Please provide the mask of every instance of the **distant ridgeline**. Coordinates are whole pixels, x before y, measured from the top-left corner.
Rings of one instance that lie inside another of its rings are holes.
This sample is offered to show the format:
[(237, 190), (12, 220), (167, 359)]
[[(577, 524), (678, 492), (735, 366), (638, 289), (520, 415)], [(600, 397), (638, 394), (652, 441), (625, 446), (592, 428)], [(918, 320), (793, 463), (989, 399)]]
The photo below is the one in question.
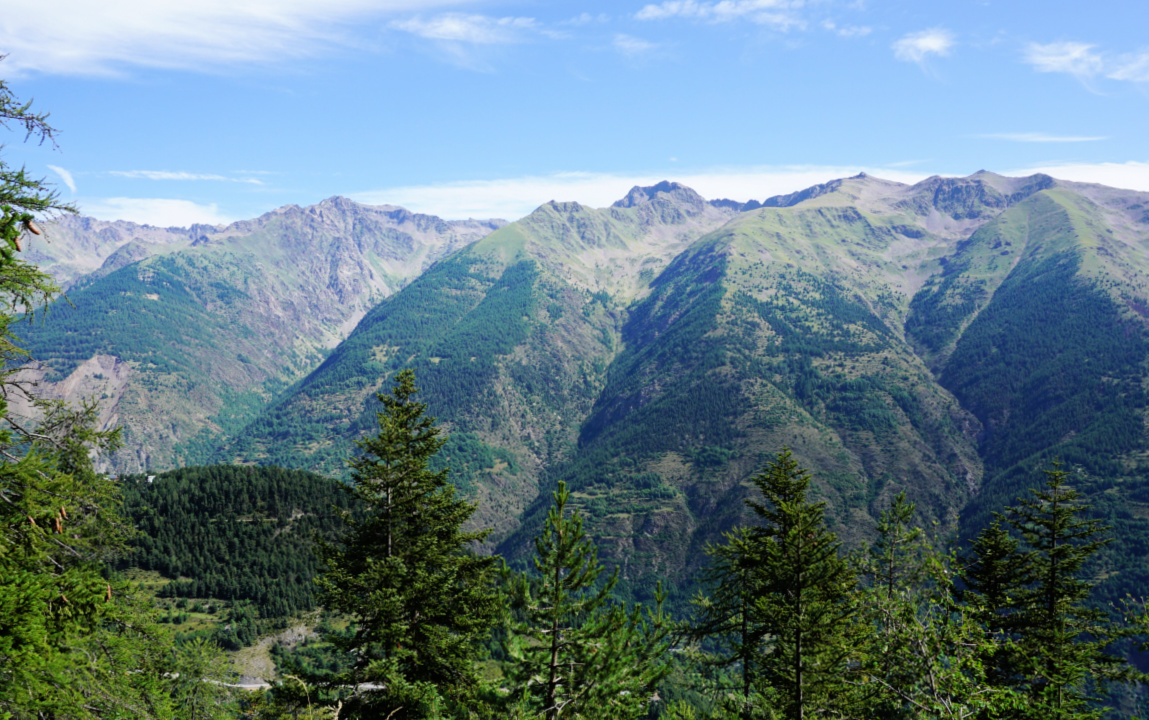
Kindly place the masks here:
[(173, 581), (160, 591), (162, 597), (213, 598), (233, 601), (248, 600), (264, 618), (285, 617), (315, 608), (314, 577), (320, 569), (312, 548), (314, 535), (330, 536), (341, 527), (338, 512), (350, 509), (354, 498), (336, 481), (307, 472), (270, 467), (227, 466), (188, 467), (157, 475), (150, 483), (145, 475), (122, 476), (125, 510), (140, 531), (135, 551), (124, 564), (158, 572)]
[[(890, 500), (903, 490), (939, 543), (969, 542), (997, 512), (1042, 483), (1042, 470), (1058, 457), (1116, 539), (1096, 556), (1102, 599), (1144, 594), (1149, 575), (1149, 194), (1062, 181), (1043, 175), (1012, 179), (981, 171), (966, 178), (930, 178), (911, 186), (861, 175), (754, 203), (710, 201), (674, 182), (636, 189), (607, 209), (551, 201), (514, 224), (436, 235), (420, 262), (403, 262), (424, 232), (404, 219), (410, 242), (380, 229), (377, 254), (357, 251), (361, 216), (400, 222), (380, 211), (344, 204), (267, 218), (276, 234), (155, 254), (76, 281), (69, 306), (53, 307), (44, 324), (22, 325), (23, 338), (59, 397), (99, 397), (125, 428), (126, 446), (113, 461), (113, 472), (212, 463), (272, 464), (340, 477), (357, 438), (376, 428), (377, 394), (402, 368), (414, 369), (421, 399), (450, 438), (438, 459), (464, 496), (478, 503), (474, 524), (494, 529), (484, 549), (527, 564), (557, 481), (564, 480), (606, 562), (620, 567), (619, 592), (639, 598), (661, 578), (673, 604), (686, 600), (703, 565), (703, 549), (749, 518), (749, 478), (784, 445), (814, 474), (813, 496), (826, 503), (829, 524), (849, 546), (865, 546)], [(140, 562), (211, 587), (211, 593), (259, 599), (246, 574), (310, 572), (311, 553), (278, 548), (264, 560), (237, 562), (230, 578), (183, 530), (166, 541), (156, 526)], [(203, 531), (233, 536), (300, 526), (265, 509), (258, 524), (204, 514)], [(331, 270), (328, 239), (359, 261)], [(310, 604), (310, 588), (272, 610)], [(323, 238), (300, 253), (294, 237)], [(155, 513), (179, 512), (175, 497)]]

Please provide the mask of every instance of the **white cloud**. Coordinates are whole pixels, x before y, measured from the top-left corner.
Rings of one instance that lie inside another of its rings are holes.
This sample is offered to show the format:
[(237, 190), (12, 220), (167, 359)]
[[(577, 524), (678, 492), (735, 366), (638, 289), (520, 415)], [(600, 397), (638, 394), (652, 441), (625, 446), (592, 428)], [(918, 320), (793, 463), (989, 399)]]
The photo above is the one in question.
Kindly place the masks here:
[(637, 20), (659, 20), (671, 18), (682, 18), (710, 22), (726, 22), (743, 19), (760, 24), (772, 26), (779, 30), (786, 31), (792, 28), (802, 28), (806, 23), (793, 12), (805, 4), (800, 0), (720, 0), (716, 2), (699, 2), (695, 0), (666, 0), (659, 4), (647, 4), (634, 15)]
[(643, 55), (657, 48), (657, 44), (632, 36), (620, 33), (615, 35), (612, 43), (615, 49), (621, 53), (628, 56), (634, 57)]
[(234, 178), (216, 174), (199, 174), (180, 171), (163, 171), (133, 170), (131, 171), (108, 171), (108, 175), (119, 177), (135, 179), (195, 181), (216, 181), (235, 182), (262, 185), (262, 181), (252, 177)]
[(955, 38), (951, 32), (942, 28), (935, 28), (905, 35), (892, 45), (897, 60), (922, 64), (930, 55), (948, 56), (955, 42)]
[(1009, 171), (1005, 175), (1027, 175), (1035, 173), (1044, 173), (1059, 179), (1087, 183), (1095, 183), (1120, 188), (1149, 192), (1149, 163), (1131, 161), (1123, 163), (1110, 162), (1106, 163), (1067, 163), (1032, 167)]
[(533, 18), (519, 17), (494, 18), (481, 15), (454, 13), (448, 13), (425, 20), (418, 18), (392, 22), (393, 27), (426, 39), (451, 42), (459, 42), (475, 44), (501, 44), (519, 41), (522, 31), (537, 29), (538, 24)]
[(1047, 44), (1029, 43), (1024, 52), (1024, 61), (1040, 72), (1066, 73), (1082, 78), (1093, 76), (1102, 70), (1104, 63), (1102, 57), (1093, 51), (1094, 45), (1076, 42), (1058, 42)]
[(0, 22), (0, 48), (10, 55), (4, 64), (6, 75), (34, 72), (71, 75), (115, 75), (132, 66), (209, 70), (250, 63), (266, 63), (310, 55), (346, 40), (353, 23), (402, 12), (463, 5), (470, 0), (222, 0), (197, 0), (190, 2), (166, 0), (5, 0)]
[(231, 219), (221, 214), (216, 204), (204, 205), (181, 199), (115, 197), (86, 200), (79, 202), (83, 214), (105, 220), (123, 220), (160, 227), (186, 227), (192, 224), (199, 223), (216, 225), (229, 223)]
[(1140, 53), (1122, 56), (1113, 68), (1108, 71), (1107, 76), (1112, 79), (1136, 82), (1149, 82), (1149, 51), (1144, 51)]
[(1037, 132), (1028, 132), (1024, 133), (995, 133), (978, 135), (974, 137), (1028, 143), (1072, 143), (1101, 141), (1109, 138), (1102, 136), (1063, 136)]
[(705, 171), (632, 174), (561, 173), (550, 175), (448, 183), (436, 185), (394, 187), (351, 194), (352, 198), (363, 203), (400, 205), (414, 211), (432, 214), (447, 218), (485, 218), (498, 217), (513, 220), (523, 217), (545, 202), (574, 200), (591, 207), (605, 207), (623, 197), (635, 185), (649, 186), (666, 179), (674, 180), (691, 187), (707, 198), (759, 199), (792, 192), (837, 178), (852, 176), (861, 171), (886, 179), (910, 183), (924, 179), (929, 173), (855, 167), (793, 166), (780, 167), (719, 169)]
[(66, 169), (53, 165), (48, 165), (47, 167), (61, 178), (61, 180), (69, 189), (72, 193), (76, 193), (76, 185), (72, 174)]
[(863, 37), (868, 35), (872, 32), (872, 28), (868, 26), (838, 26), (833, 20), (825, 20), (822, 24), (823, 28), (836, 34), (841, 37)]

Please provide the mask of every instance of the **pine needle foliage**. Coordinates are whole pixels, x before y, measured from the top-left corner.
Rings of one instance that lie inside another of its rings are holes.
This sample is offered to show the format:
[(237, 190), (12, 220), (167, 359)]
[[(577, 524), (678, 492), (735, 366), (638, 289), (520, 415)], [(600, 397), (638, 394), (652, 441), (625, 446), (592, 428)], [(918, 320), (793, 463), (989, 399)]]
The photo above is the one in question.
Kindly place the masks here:
[(486, 638), (498, 614), (494, 558), (477, 556), (472, 548), (490, 532), (462, 530), (477, 506), (457, 497), (446, 468), (434, 473), (428, 465), (445, 441), (424, 403), (417, 401), (414, 372), (406, 369), (397, 374), (391, 394), (380, 393), (379, 432), (356, 442), (361, 454), (349, 462), (354, 480), (350, 490), (365, 510), (361, 521), (346, 514), (347, 531), (338, 544), (320, 543), (320, 553), (328, 569), (318, 582), (327, 608), (353, 616), (355, 632), (351, 638), (331, 638), (357, 659), (352, 671), (334, 682), (363, 689), (345, 705), (347, 714), (403, 719), (466, 714), (466, 707), (480, 689), (475, 664), (477, 643)]
[(1099, 521), (1084, 516), (1087, 509), (1080, 492), (1068, 486), (1070, 474), (1057, 463), (1045, 471), (1046, 483), (1008, 511), (1012, 523), (1032, 550), (1027, 557), (1033, 582), (1021, 595), (1022, 603), (1020, 644), (1034, 716), (1048, 718), (1094, 718), (1103, 714), (1089, 699), (1090, 685), (1122, 678), (1128, 668), (1123, 659), (1104, 651), (1115, 638), (1115, 630), (1106, 612), (1088, 603), (1095, 581), (1086, 575), (1086, 562), (1111, 540), (1103, 536), (1107, 528)]
[[(18, 256), (29, 236), (44, 233), (34, 222), (48, 212), (71, 210), (43, 183), (8, 167), (0, 158), (0, 719), (47, 718), (78, 720), (113, 718), (214, 718), (230, 711), (227, 693), (221, 686), (204, 680), (219, 680), (218, 651), (209, 647), (173, 647), (172, 638), (156, 627), (153, 608), (128, 583), (110, 572), (110, 563), (125, 552), (132, 530), (121, 516), (118, 483), (95, 470), (93, 458), (117, 448), (119, 431), (100, 429), (98, 407), (91, 401), (72, 406), (39, 398), (15, 376), (27, 357), (12, 333), (13, 316), (47, 301), (60, 290), (50, 277)], [(32, 112), (30, 103), (18, 101), (0, 80), (0, 127), (19, 126), (31, 137), (50, 142), (56, 132), (47, 122), (47, 114)], [(9, 401), (19, 395), (31, 405), (36, 422), (13, 414)]]
[(522, 718), (591, 718), (605, 720), (643, 717), (655, 686), (668, 672), (664, 657), (668, 647), (668, 627), (661, 610), (663, 595), (661, 588), (656, 592), (656, 610), (644, 614), (639, 606), (628, 612), (625, 606), (612, 602), (610, 596), (618, 580), (617, 568), (603, 583), (598, 581), (605, 569), (597, 557), (597, 548), (585, 534), (579, 512), (566, 513), (570, 495), (564, 482), (559, 482), (543, 533), (535, 541), (535, 582), (524, 575), (515, 579), (511, 598), (517, 619), (512, 618), (507, 649), (511, 659), (510, 678), (514, 682), (507, 714)]
[(755, 529), (756, 570), (759, 579), (756, 611), (770, 640), (758, 664), (762, 679), (777, 693), (777, 703), (782, 716), (796, 720), (845, 712), (853, 696), (845, 673), (858, 646), (860, 626), (857, 622), (857, 577), (841, 551), (841, 544), (824, 523), (825, 504), (808, 499), (811, 475), (799, 465), (787, 448), (751, 480), (766, 502), (747, 501), (764, 524)]

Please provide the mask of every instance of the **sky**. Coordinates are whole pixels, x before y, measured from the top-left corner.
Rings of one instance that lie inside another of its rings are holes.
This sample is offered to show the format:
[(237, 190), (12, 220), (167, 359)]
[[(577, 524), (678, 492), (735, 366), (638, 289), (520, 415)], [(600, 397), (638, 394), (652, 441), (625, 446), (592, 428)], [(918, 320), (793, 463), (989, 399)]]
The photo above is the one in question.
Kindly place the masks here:
[(248, 219), (286, 204), (310, 205), (337, 194), (370, 204), (392, 204), (449, 218), (519, 218), (549, 199), (607, 206), (634, 185), (677, 179), (710, 198), (760, 199), (862, 171), (901, 182), (987, 170), (1009, 175), (1044, 172), (1063, 178), (1149, 191), (1149, 4), (1141, 0), (568, 0), (0, 0), (0, 76), (17, 96), (50, 113), (59, 145), (36, 145), (10, 127), (0, 159), (56, 184), (62, 197), (90, 216), (169, 226)]

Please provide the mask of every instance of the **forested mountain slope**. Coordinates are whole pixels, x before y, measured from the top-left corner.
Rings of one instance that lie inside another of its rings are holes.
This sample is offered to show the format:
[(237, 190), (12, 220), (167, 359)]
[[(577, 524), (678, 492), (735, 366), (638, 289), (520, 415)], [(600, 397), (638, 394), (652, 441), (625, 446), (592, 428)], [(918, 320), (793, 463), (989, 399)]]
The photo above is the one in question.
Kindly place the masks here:
[(407, 288), (371, 311), (342, 345), (317, 369), (236, 436), (223, 460), (282, 464), (340, 474), (354, 438), (375, 428), (376, 393), (401, 368), (414, 367), (426, 401), (452, 436), (441, 457), (453, 468), (456, 483), (480, 499), (479, 520), (506, 532), (515, 527), (520, 512), (537, 494), (540, 474), (570, 453), (580, 426), (602, 388), (606, 370), (617, 352), (625, 305), (647, 291), (647, 285), (677, 253), (706, 232), (723, 224), (731, 213), (715, 208), (687, 188), (668, 183), (651, 188), (637, 189), (613, 207), (594, 210), (575, 203), (548, 203), (526, 218), (492, 234), (431, 268)]
[(354, 436), (371, 430), (374, 392), (400, 367), (414, 366), (427, 403), (454, 436), (444, 455), (461, 487), (481, 501), (479, 521), (497, 526), (505, 554), (526, 552), (546, 502), (532, 500), (540, 485), (566, 479), (602, 548), (632, 578), (689, 578), (702, 560), (702, 546), (743, 516), (748, 477), (782, 444), (816, 472), (817, 490), (842, 536), (861, 541), (891, 496), (904, 488), (939, 538), (971, 531), (1038, 479), (1037, 470), (1056, 454), (1091, 474), (1100, 501), (1136, 556), (1144, 527), (1136, 513), (1143, 439), (1144, 326), (1146, 250), (1145, 205), (1135, 193), (1063, 183), (1043, 175), (1013, 179), (982, 172), (966, 178), (933, 178), (910, 187), (861, 175), (757, 203), (706, 202), (674, 183), (636, 190), (603, 211), (554, 202), (440, 263), (371, 313), (327, 361), (239, 434), (222, 459), (284, 464), (338, 473)]
[(981, 491), (966, 508), (964, 528), (967, 535), (984, 526), (992, 512), (1034, 486), (1036, 468), (1058, 457), (1072, 468), (1100, 515), (1116, 529), (1117, 541), (1103, 551), (1104, 590), (1110, 597), (1142, 593), (1149, 576), (1149, 485), (1146, 474), (1146, 375), (1149, 346), (1146, 335), (1149, 258), (1149, 194), (1118, 193), (1096, 186), (1062, 185), (1021, 202), (973, 235), (914, 299), (907, 329), (909, 338), (932, 363), (940, 385), (948, 389), (983, 425), (978, 447), (986, 469)]
[[(195, 460), (275, 464), (341, 476), (355, 437), (374, 430), (375, 395), (401, 367), (414, 367), (425, 400), (452, 437), (440, 458), (463, 491), (480, 502), (476, 522), (497, 528), (494, 540), (510, 558), (527, 550), (547, 503), (538, 493), (565, 479), (606, 557), (622, 565), (628, 580), (693, 577), (705, 545), (744, 516), (749, 476), (783, 444), (816, 473), (816, 490), (839, 534), (852, 541), (864, 539), (892, 495), (904, 489), (936, 537), (967, 537), (1036, 482), (1051, 458), (1062, 457), (1118, 537), (1100, 560), (1111, 596), (1149, 581), (1149, 494), (1145, 421), (1149, 302), (1149, 194), (1057, 181), (1045, 175), (1010, 179), (982, 171), (966, 178), (931, 178), (911, 187), (862, 175), (755, 202), (708, 201), (674, 182), (634, 190), (609, 209), (555, 202), (468, 245), (485, 230), (336, 201), (266, 216), (241, 233), (167, 253), (128, 244), (71, 292), (77, 311), (56, 310), (27, 336), (36, 355), (52, 360), (60, 394), (108, 393), (108, 421), (125, 424), (133, 466), (161, 468)], [(324, 344), (342, 336), (363, 312), (362, 320), (317, 368)]]
[(26, 371), (25, 378), (41, 381), (41, 396), (69, 398), (102, 397), (103, 423), (124, 426), (126, 446), (113, 460), (111, 470), (161, 469), (197, 461), (224, 434), (235, 432), (278, 391), (317, 366), (328, 349), (344, 338), (368, 309), (406, 284), (435, 260), (474, 241), (500, 225), (500, 221), (451, 222), (389, 206), (365, 206), (337, 197), (308, 208), (289, 206), (256, 219), (222, 228), (192, 228), (195, 238), (184, 246), (146, 242), (159, 230), (120, 223), (98, 229), (100, 236), (120, 232), (135, 236), (106, 257), (101, 268), (75, 281), (65, 300), (48, 309), (46, 321), (23, 325), (18, 331), (39, 368)]

